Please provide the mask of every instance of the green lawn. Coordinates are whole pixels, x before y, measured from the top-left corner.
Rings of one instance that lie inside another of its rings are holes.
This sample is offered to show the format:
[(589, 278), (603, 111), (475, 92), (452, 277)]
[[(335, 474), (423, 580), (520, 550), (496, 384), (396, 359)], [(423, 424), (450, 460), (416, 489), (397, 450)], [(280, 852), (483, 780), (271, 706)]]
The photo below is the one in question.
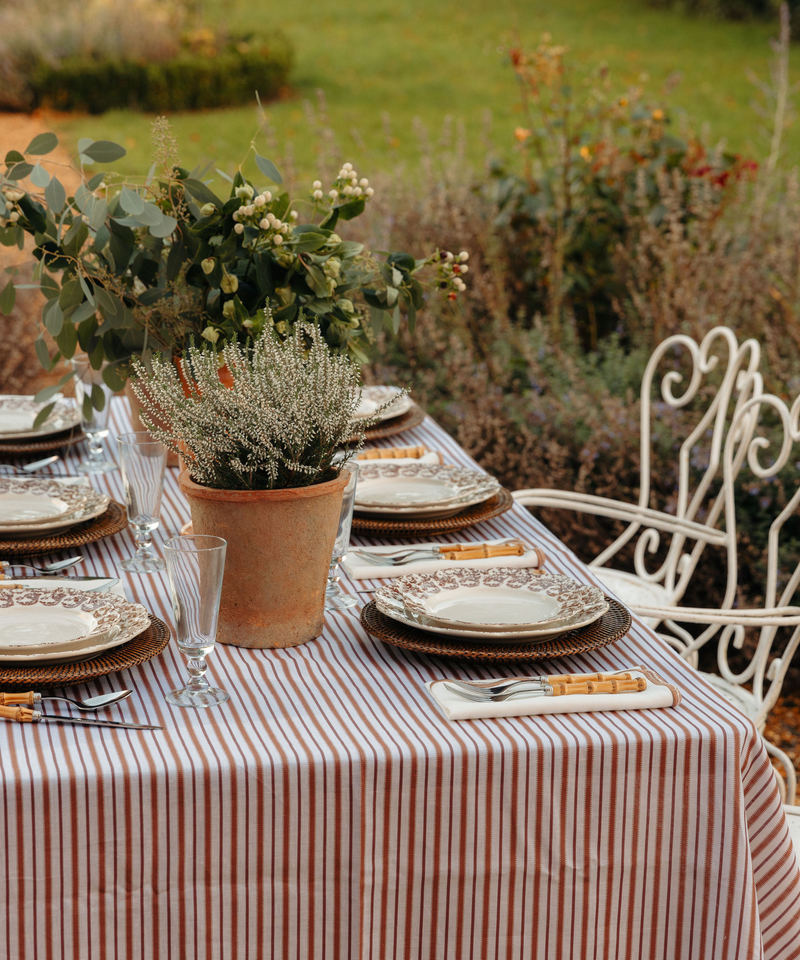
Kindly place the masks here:
[[(509, 144), (517, 122), (515, 80), (502, 51), (517, 32), (525, 45), (534, 46), (546, 30), (556, 43), (565, 43), (582, 65), (608, 62), (612, 79), (621, 89), (647, 75), (646, 87), (657, 101), (664, 79), (678, 70), (683, 79), (668, 101), (698, 126), (706, 124), (714, 138), (726, 138), (730, 149), (761, 156), (764, 150), (759, 131), (761, 121), (751, 105), (755, 90), (747, 79), (748, 68), (766, 77), (773, 25), (717, 23), (650, 8), (640, 0), (517, 0), (374, 0), (281, 4), (265, 0), (225, 0), (225, 18), (231, 27), (264, 30), (277, 24), (289, 34), (298, 52), (291, 97), (268, 106), (268, 115), (277, 135), (277, 147), (262, 146), (262, 153), (280, 157), (289, 144), (297, 170), (308, 177), (315, 172), (319, 140), (308, 124), (302, 101), (314, 100), (318, 87), (326, 92), (330, 123), (337, 132), (342, 158), (350, 158), (363, 174), (415, 158), (418, 150), (413, 121), (418, 116), (437, 140), (446, 115), (464, 120), (470, 154), (477, 160), (483, 156), (482, 131), (486, 110), (494, 115), (493, 138), (498, 145)], [(258, 122), (254, 107), (172, 116), (185, 164), (213, 158), (229, 169), (241, 156)], [(57, 127), (73, 144), (81, 135), (118, 140), (130, 150), (131, 169), (144, 170), (149, 163), (149, 117), (115, 111), (102, 117), (74, 117), (58, 122)], [(800, 147), (800, 132), (792, 128), (788, 137), (790, 160)], [(209, 17), (224, 9), (220, 0), (206, 0)], [(383, 114), (390, 116), (391, 136), (385, 133)]]

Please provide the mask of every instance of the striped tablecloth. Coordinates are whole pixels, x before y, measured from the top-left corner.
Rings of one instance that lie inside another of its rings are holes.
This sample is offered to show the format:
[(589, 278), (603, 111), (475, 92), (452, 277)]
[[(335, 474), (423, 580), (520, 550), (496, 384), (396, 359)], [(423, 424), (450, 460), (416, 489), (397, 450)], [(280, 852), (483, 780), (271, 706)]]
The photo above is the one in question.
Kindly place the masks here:
[[(545, 665), (548, 672), (589, 671), (647, 663), (680, 687), (684, 699), (678, 709), (447, 723), (437, 711), (422, 683), (437, 676), (488, 677), (493, 671), (409, 654), (366, 636), (354, 611), (328, 615), (322, 638), (291, 650), (259, 651), (218, 646), (210, 658), (210, 675), (232, 695), (224, 707), (196, 712), (168, 707), (163, 696), (187, 676), (175, 647), (144, 666), (71, 691), (82, 696), (130, 685), (135, 694), (108, 715), (164, 725), (162, 734), (64, 727), (1, 725), (2, 846), (0, 958), (87, 960), (222, 958), (346, 960), (531, 960), (535, 958), (698, 958), (800, 958), (800, 878), (767, 755), (751, 723), (724, 702), (639, 622), (623, 641), (595, 653)], [(522, 535), (546, 549), (551, 568), (588, 580), (588, 570), (522, 508), (467, 532), (468, 539)], [(134, 547), (129, 532), (85, 548), (82, 573), (112, 574)], [(128, 595), (170, 622), (165, 576), (122, 576)], [(435, 423), (428, 421), (397, 440), (442, 449), (453, 463), (472, 463)], [(170, 470), (159, 535), (176, 535), (189, 513)], [(122, 500), (118, 472), (92, 481)], [(129, 429), (123, 404), (115, 400), (114, 429)]]

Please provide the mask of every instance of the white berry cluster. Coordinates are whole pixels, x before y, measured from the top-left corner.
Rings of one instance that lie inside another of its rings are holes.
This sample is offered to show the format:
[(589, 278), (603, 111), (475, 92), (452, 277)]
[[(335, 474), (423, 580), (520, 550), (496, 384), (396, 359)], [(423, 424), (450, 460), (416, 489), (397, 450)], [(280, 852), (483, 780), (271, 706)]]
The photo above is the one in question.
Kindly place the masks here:
[(15, 188), (7, 187), (2, 190), (6, 207), (10, 211), (6, 220), (0, 219), (0, 226), (5, 227), (18, 222), (22, 214), (18, 206), (18, 202), (26, 195), (25, 191)]
[(276, 246), (282, 245), (285, 237), (291, 232), (291, 222), (299, 219), (296, 211), (290, 212), (288, 221), (283, 221), (274, 214), (269, 208), (273, 198), (272, 194), (269, 190), (249, 198), (251, 202), (241, 205), (237, 211), (232, 214), (235, 222), (234, 231), (239, 234), (243, 233), (246, 224), (258, 228), (262, 234), (261, 238)]
[[(358, 174), (351, 163), (347, 162), (342, 167), (327, 196), (334, 206), (340, 201), (345, 202), (363, 197), (366, 201), (374, 195), (374, 190), (369, 184), (369, 180), (363, 177), (359, 179)], [(312, 185), (312, 199), (317, 202), (323, 200), (324, 196), (321, 181), (315, 180)]]
[(466, 291), (466, 285), (463, 280), (463, 276), (470, 271), (466, 262), (469, 258), (469, 253), (463, 250), (457, 255), (443, 250), (438, 256), (440, 264), (439, 270), (440, 286), (451, 288), (447, 296), (451, 300), (455, 300), (458, 293)]

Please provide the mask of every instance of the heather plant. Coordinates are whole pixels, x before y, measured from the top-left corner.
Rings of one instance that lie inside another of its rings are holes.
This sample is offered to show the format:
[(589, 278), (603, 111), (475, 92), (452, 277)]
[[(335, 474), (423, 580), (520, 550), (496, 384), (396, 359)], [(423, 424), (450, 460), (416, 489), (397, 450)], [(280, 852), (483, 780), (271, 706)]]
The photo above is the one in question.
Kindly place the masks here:
[[(359, 367), (349, 358), (333, 351), (316, 325), (298, 322), (289, 336), (282, 340), (270, 327), (249, 343), (227, 342), (220, 353), (231, 374), (231, 382), (224, 386), (219, 379), (217, 355), (192, 344), (177, 366), (156, 354), (149, 372), (137, 357), (133, 388), (146, 410), (142, 423), (174, 452), (183, 456), (194, 482), (219, 489), (240, 490), (277, 489), (306, 486), (332, 479), (363, 442), (364, 430), (376, 421), (376, 417), (358, 421), (355, 415), (361, 397)], [(342, 457), (338, 451), (355, 437), (355, 447)]]

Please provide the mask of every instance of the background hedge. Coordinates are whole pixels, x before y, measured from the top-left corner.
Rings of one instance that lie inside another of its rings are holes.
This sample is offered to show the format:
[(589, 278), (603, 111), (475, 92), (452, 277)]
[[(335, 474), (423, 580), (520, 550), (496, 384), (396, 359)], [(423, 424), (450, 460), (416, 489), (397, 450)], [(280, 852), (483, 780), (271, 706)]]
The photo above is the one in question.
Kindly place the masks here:
[(226, 107), (253, 102), (256, 90), (262, 99), (274, 98), (287, 81), (295, 58), (287, 37), (274, 33), (268, 41), (240, 41), (210, 57), (186, 51), (173, 60), (156, 63), (88, 58), (71, 58), (56, 65), (40, 62), (33, 69), (29, 80), (35, 106), (97, 114), (119, 108), (158, 113)]

